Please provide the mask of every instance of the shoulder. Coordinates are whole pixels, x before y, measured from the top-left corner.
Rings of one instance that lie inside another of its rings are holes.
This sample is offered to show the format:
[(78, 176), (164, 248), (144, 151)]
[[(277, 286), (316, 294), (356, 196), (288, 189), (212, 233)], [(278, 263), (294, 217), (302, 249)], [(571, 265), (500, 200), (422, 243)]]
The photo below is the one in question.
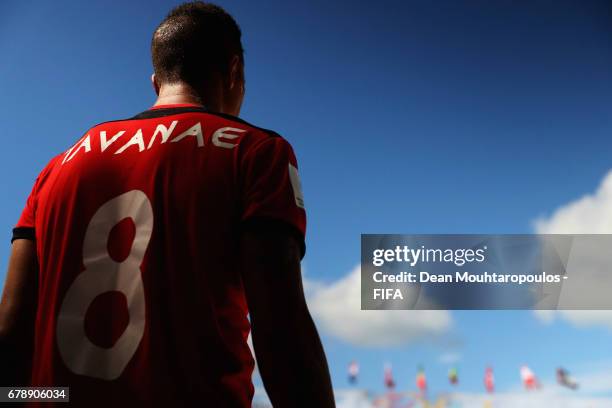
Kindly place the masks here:
[(208, 114), (219, 118), (224, 120), (237, 126), (241, 126), (245, 127), (252, 132), (260, 137), (265, 139), (269, 138), (273, 138), (284, 139), (280, 134), (272, 130), (255, 125), (241, 118), (226, 114), (208, 111)]
[(66, 153), (59, 153), (51, 158), (44, 168), (43, 168), (39, 174), (38, 179), (37, 179), (39, 183), (41, 183), (45, 181), (53, 170), (53, 169), (57, 167), (57, 164), (61, 162), (65, 154)]
[(255, 125), (241, 118), (232, 115), (206, 110), (202, 110), (202, 114), (206, 115), (210, 118), (215, 118), (211, 131), (214, 132), (218, 131), (223, 132), (237, 129), (244, 132), (241, 136), (240, 144), (242, 152), (253, 152), (272, 149), (276, 151), (281, 151), (290, 152), (290, 155), (294, 155), (292, 146), (284, 137), (274, 130)]
[(217, 118), (221, 121), (218, 126), (229, 127), (244, 130), (244, 136), (240, 142), (243, 151), (252, 151), (269, 148), (284, 150), (293, 151), (291, 144), (282, 136), (277, 132), (273, 130), (255, 125), (241, 118), (226, 114), (208, 111), (207, 114)]

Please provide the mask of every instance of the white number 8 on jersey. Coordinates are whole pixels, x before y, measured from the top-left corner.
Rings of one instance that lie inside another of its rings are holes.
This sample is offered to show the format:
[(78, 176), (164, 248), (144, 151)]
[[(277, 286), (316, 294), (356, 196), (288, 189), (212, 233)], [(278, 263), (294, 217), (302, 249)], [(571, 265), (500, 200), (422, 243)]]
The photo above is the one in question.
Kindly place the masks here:
[[(144, 290), (140, 267), (152, 233), (153, 225), (153, 213), (151, 204), (145, 193), (139, 190), (132, 190), (116, 197), (102, 205), (93, 216), (86, 231), (83, 249), (83, 262), (85, 270), (79, 274), (68, 290), (61, 307), (57, 324), (57, 341), (61, 357), (68, 368), (75, 373), (106, 380), (112, 380), (118, 378), (136, 351), (144, 333), (146, 308)], [(129, 323), (114, 345), (109, 348), (100, 347), (91, 342), (85, 332), (85, 315), (90, 305), (97, 296), (112, 291), (119, 291), (126, 297), (129, 314)], [(121, 262), (114, 261), (108, 253), (107, 244), (112, 228), (125, 218), (131, 218), (135, 226), (135, 237), (129, 255)]]

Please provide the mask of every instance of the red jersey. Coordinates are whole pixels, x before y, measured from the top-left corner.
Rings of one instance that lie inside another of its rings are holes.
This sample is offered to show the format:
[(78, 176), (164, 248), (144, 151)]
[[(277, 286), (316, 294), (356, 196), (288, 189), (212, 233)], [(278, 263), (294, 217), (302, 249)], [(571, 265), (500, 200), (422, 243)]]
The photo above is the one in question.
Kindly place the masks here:
[(288, 227), (303, 239), (306, 220), (296, 161), (290, 144), (274, 132), (263, 130), (232, 116), (213, 113), (194, 105), (169, 105), (156, 107), (127, 120), (113, 121), (94, 126), (69, 150), (53, 159), (40, 174), (14, 232), (14, 237), (35, 239), (40, 266), (32, 386), (69, 386), (71, 402), (105, 406), (121, 403), (181, 405), (196, 401), (211, 407), (250, 407), (253, 391), (251, 378), (254, 362), (246, 341), (250, 328), (237, 255), (241, 228), (255, 219)]

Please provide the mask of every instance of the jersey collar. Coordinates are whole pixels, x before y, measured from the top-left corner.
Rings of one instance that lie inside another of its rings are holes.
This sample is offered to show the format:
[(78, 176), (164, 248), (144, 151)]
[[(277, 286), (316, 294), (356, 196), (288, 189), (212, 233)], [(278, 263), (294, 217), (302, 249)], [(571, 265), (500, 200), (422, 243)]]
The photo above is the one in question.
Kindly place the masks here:
[(152, 106), (149, 110), (163, 109), (174, 108), (193, 107), (200, 108), (205, 108), (204, 105), (191, 103), (182, 103), (180, 104), (165, 104)]

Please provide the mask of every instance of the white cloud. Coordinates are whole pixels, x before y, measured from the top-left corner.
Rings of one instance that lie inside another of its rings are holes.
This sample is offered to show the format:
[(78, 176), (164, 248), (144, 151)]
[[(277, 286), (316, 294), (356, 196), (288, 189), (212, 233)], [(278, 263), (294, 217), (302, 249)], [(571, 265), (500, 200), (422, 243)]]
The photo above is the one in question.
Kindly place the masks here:
[(602, 398), (577, 395), (573, 395), (569, 392), (553, 390), (547, 391), (523, 391), (500, 393), (491, 396), (482, 394), (459, 393), (454, 395), (454, 401), (461, 403), (464, 408), (482, 408), (488, 402), (490, 407), (501, 408), (540, 408), (544, 407), (581, 408), (587, 407), (592, 408), (608, 408), (612, 406), (612, 398)]
[[(533, 391), (526, 391), (518, 384), (504, 391), (491, 394), (476, 392), (431, 392), (433, 396), (437, 395), (446, 401), (446, 407), (479, 408), (485, 407), (498, 408), (540, 408), (544, 407), (565, 408), (612, 408), (612, 361), (597, 361), (584, 366), (572, 376), (579, 384), (579, 390), (575, 391), (564, 388), (556, 384), (554, 377), (542, 380), (542, 389)], [(364, 389), (353, 388), (349, 389), (334, 389), (336, 403), (338, 408), (390, 408), (392, 404), (386, 404), (385, 395), (373, 393)], [(271, 405), (263, 387), (256, 387), (253, 408), (271, 408)], [(406, 403), (412, 400), (418, 393), (399, 390), (396, 396), (401, 396), (401, 400)]]
[[(557, 387), (536, 391), (526, 391), (520, 390), (493, 394), (458, 392), (447, 394), (443, 397), (447, 404), (443, 406), (460, 406), (464, 408), (480, 408), (484, 407), (507, 408), (540, 408), (544, 407), (567, 408), (610, 408), (612, 404), (612, 398), (606, 397), (595, 397), (564, 390)], [(391, 403), (385, 405), (385, 398), (380, 396), (376, 397), (365, 390), (353, 389), (349, 390), (334, 390), (337, 408), (370, 408), (391, 407)], [(271, 406), (267, 397), (262, 389), (256, 389), (256, 393), (254, 407), (270, 408)], [(412, 398), (408, 397), (407, 402)], [(408, 393), (404, 394), (413, 395)]]
[(588, 194), (576, 200), (570, 202), (558, 208), (548, 217), (541, 217), (534, 222), (535, 229), (537, 233), (558, 234), (608, 234), (612, 233), (612, 170), (604, 178), (594, 194)]
[[(595, 193), (585, 195), (558, 208), (549, 217), (541, 217), (534, 222), (536, 232), (543, 234), (612, 234), (612, 170), (604, 178)], [(588, 258), (576, 261), (583, 269), (587, 263), (597, 276), (586, 279), (573, 280), (571, 287), (566, 284), (565, 296), (581, 295), (587, 292), (591, 298), (601, 297), (602, 303), (606, 303), (609, 296), (608, 290), (612, 285), (612, 276), (609, 272), (610, 254), (609, 250), (587, 249), (582, 248), (582, 252), (589, 254)], [(558, 318), (567, 321), (576, 326), (583, 327), (598, 325), (612, 328), (612, 311), (604, 310), (564, 310), (560, 311), (536, 311), (535, 316), (547, 324)]]
[(361, 390), (335, 390), (334, 393), (336, 398), (336, 402), (337, 408), (372, 408), (372, 405), (369, 400), (367, 391)]
[(462, 359), (462, 355), (460, 353), (452, 352), (447, 352), (445, 353), (444, 353), (438, 357), (438, 361), (442, 364), (453, 364), (458, 362)]
[(254, 348), (253, 343), (252, 336), (252, 332), (249, 332), (249, 334), (247, 338), (247, 344), (250, 350), (252, 356), (255, 363), (254, 369), (252, 375), (253, 380), (257, 380), (260, 379), (260, 374)]
[(612, 311), (606, 310), (561, 310), (557, 311), (543, 310), (534, 311), (535, 316), (540, 320), (547, 324), (551, 323), (557, 319), (561, 319), (568, 322), (577, 327), (583, 327), (602, 326), (612, 328)]
[(361, 293), (360, 280), (361, 276), (360, 266), (356, 266), (350, 273), (339, 280), (330, 284), (323, 284), (319, 282), (306, 282), (309, 292), (308, 301), (309, 307), (320, 328), (327, 333), (353, 345), (383, 347), (401, 345), (420, 339), (439, 335), (444, 333), (451, 327), (452, 323), (450, 312), (441, 310), (390, 310), (386, 311), (368, 310), (361, 310), (360, 299)]
[(585, 374), (575, 376), (576, 380), (579, 382), (581, 391), (586, 393), (597, 394), (608, 394), (612, 393), (612, 370), (600, 372)]

